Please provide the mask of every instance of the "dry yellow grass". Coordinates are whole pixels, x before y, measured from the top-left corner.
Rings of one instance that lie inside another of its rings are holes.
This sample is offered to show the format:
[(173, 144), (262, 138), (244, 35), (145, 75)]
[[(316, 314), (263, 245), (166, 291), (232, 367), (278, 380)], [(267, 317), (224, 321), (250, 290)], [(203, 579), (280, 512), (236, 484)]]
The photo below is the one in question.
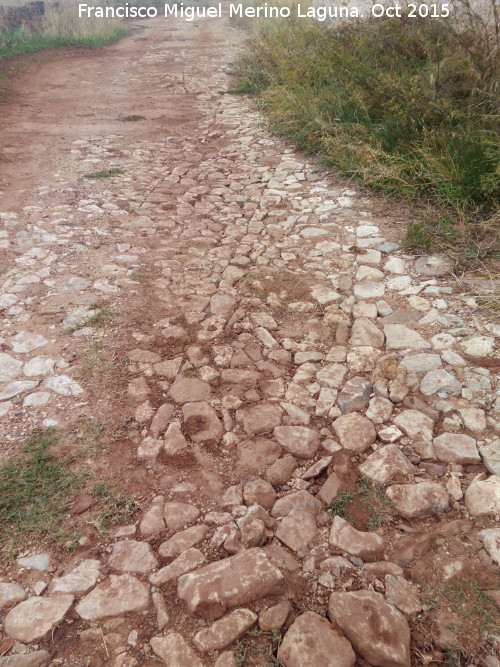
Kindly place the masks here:
[[(45, 3), (45, 15), (35, 19), (29, 24), (10, 30), (0, 16), (0, 59), (14, 56), (22, 53), (39, 51), (44, 48), (71, 45), (84, 45), (99, 47), (118, 40), (128, 32), (123, 20), (110, 18), (78, 17), (78, 4), (70, 0), (61, 0), (58, 7), (50, 3)], [(0, 2), (0, 7), (22, 6), (29, 3), (23, 0), (9, 0)]]

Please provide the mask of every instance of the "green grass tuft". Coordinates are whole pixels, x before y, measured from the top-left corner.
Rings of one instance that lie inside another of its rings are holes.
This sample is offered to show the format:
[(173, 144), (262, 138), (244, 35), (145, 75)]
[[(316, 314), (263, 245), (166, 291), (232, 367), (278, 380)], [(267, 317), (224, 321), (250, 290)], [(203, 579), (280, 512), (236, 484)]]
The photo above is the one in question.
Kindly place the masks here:
[(120, 121), (125, 122), (137, 122), (141, 120), (145, 120), (145, 116), (134, 114), (136, 115), (130, 115), (122, 117), (119, 118)]
[(102, 179), (109, 178), (113, 176), (122, 174), (125, 172), (120, 168), (112, 168), (104, 170), (86, 174), (84, 174), (84, 177), (90, 179)]

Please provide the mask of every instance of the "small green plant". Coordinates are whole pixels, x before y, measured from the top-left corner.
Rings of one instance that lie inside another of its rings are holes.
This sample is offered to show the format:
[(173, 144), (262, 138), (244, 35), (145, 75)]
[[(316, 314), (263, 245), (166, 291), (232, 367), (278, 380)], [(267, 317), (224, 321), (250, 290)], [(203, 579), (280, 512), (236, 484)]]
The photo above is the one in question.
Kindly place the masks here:
[(109, 178), (116, 175), (122, 174), (125, 172), (120, 168), (112, 168), (104, 170), (86, 174), (84, 174), (84, 177), (90, 179), (102, 179)]
[(459, 648), (454, 649), (448, 649), (443, 651), (444, 658), (445, 656), (444, 664), (450, 667), (460, 667), (462, 663), (462, 658), (467, 655)]
[(236, 641), (234, 654), (236, 665), (240, 667), (244, 664), (245, 659), (246, 649), (244, 644), (241, 640), (237, 642)]
[(0, 469), (0, 542), (3, 550), (9, 553), (23, 549), (31, 541), (44, 536), (55, 537), (66, 510), (83, 481), (83, 475), (73, 472), (71, 468), (71, 460), (63, 459), (58, 460), (50, 453), (50, 447), (57, 443), (57, 431), (53, 429), (35, 430), (22, 446), (19, 454), (6, 461)]
[(183, 371), (183, 375), (186, 377), (199, 377), (200, 375), (200, 370), (197, 368), (193, 368), (191, 369), (187, 369)]
[(120, 121), (125, 122), (137, 122), (145, 119), (145, 117), (141, 115), (134, 114), (132, 115), (124, 116), (119, 118)]
[(111, 317), (112, 313), (110, 309), (103, 307), (95, 313), (85, 320), (84, 324), (81, 326), (87, 326), (102, 327), (106, 325)]
[(100, 532), (105, 532), (108, 527), (114, 525), (122, 523), (130, 519), (139, 507), (131, 497), (118, 494), (104, 483), (99, 483), (94, 486), (93, 491), (99, 502), (99, 511), (97, 517), (93, 523)]
[(343, 492), (336, 497), (327, 507), (328, 511), (334, 516), (339, 516), (343, 518), (347, 518), (349, 505), (352, 500), (356, 495)]

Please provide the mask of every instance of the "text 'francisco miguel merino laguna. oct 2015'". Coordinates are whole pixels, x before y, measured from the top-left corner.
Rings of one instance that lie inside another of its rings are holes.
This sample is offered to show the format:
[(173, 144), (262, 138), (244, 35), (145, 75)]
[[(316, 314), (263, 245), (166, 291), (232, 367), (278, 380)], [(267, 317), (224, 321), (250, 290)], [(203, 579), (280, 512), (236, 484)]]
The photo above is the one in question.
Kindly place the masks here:
[(374, 4), (366, 9), (361, 9), (354, 5), (350, 6), (330, 5), (313, 6), (297, 4), (291, 7), (283, 6), (274, 6), (266, 3), (261, 6), (246, 6), (242, 3), (220, 3), (210, 6), (185, 6), (181, 3), (177, 4), (165, 4), (160, 10), (158, 7), (123, 4), (115, 7), (106, 7), (96, 6), (80, 3), (78, 7), (79, 17), (110, 18), (147, 18), (168, 17), (181, 18), (188, 21), (205, 18), (220, 18), (224, 16), (240, 18), (311, 18), (320, 21), (342, 18), (362, 18), (366, 15), (376, 18), (393, 17), (402, 17), (403, 13), (408, 18), (447, 18), (450, 14), (449, 4), (443, 3), (410, 3), (403, 6), (396, 2), (392, 4)]

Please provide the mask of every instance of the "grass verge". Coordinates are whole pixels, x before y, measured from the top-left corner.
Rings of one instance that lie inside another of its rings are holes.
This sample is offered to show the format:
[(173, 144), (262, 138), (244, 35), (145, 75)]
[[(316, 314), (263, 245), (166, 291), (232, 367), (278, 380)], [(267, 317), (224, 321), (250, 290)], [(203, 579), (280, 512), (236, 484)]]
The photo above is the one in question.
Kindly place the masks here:
[(71, 459), (55, 459), (48, 449), (57, 442), (55, 429), (37, 430), (23, 445), (19, 454), (9, 460), (0, 467), (0, 538), (1, 550), (5, 553), (20, 552), (29, 542), (50, 534), (56, 534), (76, 491), (83, 484), (83, 475), (74, 472), (71, 468)]
[(470, 8), (466, 0), (455, 0), (462, 10), (451, 18), (413, 19), (408, 18), (362, 20), (331, 26), (301, 18), (253, 20), (250, 44), (236, 65), (237, 80), (231, 92), (255, 95), (274, 132), (293, 141), (298, 148), (317, 158), (322, 164), (388, 194), (417, 203), (416, 214), (408, 226), (406, 245), (426, 249), (438, 243), (453, 252), (460, 246), (462, 258), (482, 260), (489, 256), (500, 257), (500, 178), (498, 118), (499, 42), (493, 26), (499, 24), (498, 14), (494, 14), (492, 27)]
[(97, 48), (116, 42), (126, 35), (128, 31), (123, 21), (116, 19), (78, 18), (78, 5), (68, 0), (62, 0), (57, 6), (50, 6), (47, 2), (45, 15), (29, 25), (23, 25), (17, 29), (3, 30), (0, 24), (0, 60), (17, 56), (24, 53), (33, 53), (44, 49), (64, 46), (81, 45)]

